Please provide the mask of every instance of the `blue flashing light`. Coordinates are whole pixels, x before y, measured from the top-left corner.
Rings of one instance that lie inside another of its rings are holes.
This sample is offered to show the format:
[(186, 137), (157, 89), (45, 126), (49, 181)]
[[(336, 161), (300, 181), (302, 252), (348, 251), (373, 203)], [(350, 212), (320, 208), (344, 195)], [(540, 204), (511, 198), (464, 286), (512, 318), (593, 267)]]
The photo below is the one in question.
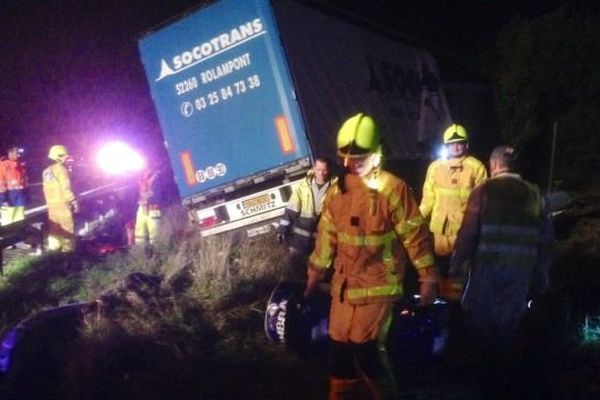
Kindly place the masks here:
[(5, 334), (0, 344), (0, 373), (5, 373), (9, 370), (11, 361), (10, 357), (12, 350), (15, 346), (19, 339), (18, 328), (12, 328)]

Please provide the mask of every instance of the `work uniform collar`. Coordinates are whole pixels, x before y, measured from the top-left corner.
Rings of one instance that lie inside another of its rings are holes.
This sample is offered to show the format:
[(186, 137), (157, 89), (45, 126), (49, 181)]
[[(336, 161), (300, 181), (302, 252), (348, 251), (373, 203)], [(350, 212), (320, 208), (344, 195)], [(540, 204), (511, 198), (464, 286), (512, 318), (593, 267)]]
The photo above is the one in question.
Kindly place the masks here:
[(19, 165), (23, 163), (21, 160), (13, 160), (9, 158), (7, 158), (3, 160), (3, 161), (12, 165)]
[(501, 172), (494, 176), (493, 178), (503, 178), (508, 177), (506, 178), (522, 179), (521, 175), (517, 173), (504, 171), (506, 172)]
[(462, 169), (464, 161), (467, 157), (467, 155), (463, 155), (463, 156), (455, 158), (450, 158), (447, 160), (447, 164), (449, 168), (454, 169), (454, 168), (458, 168)]
[(365, 176), (360, 177), (360, 176), (352, 174), (347, 174), (345, 177), (346, 188), (351, 188), (368, 187), (369, 180), (372, 179), (373, 175), (374, 175), (374, 171), (371, 171), (370, 173)]

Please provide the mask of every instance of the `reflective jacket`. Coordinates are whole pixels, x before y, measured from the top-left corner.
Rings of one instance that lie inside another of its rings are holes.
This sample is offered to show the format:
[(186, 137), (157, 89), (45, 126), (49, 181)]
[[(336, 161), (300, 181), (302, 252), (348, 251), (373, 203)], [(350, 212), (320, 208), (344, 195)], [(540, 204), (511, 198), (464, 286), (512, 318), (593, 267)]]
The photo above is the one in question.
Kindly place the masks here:
[(403, 295), (403, 279), (408, 257), (419, 273), (431, 270), (433, 263), (430, 236), (412, 193), (404, 181), (385, 171), (379, 171), (376, 177), (373, 173), (368, 177), (362, 178), (355, 175), (345, 175), (344, 180), (345, 192), (337, 186), (328, 197), (319, 224), (315, 249), (310, 258), (310, 267), (321, 271), (334, 266), (331, 294), (354, 304), (391, 301)]
[(27, 186), (25, 163), (19, 161), (8, 159), (3, 159), (0, 163), (0, 203), (7, 203), (11, 206), (24, 206), (26, 202), (25, 190)]
[(43, 172), (43, 192), (48, 206), (59, 205), (67, 205), (75, 200), (75, 196), (71, 188), (71, 184), (68, 170), (62, 163), (56, 163), (46, 168)]
[(455, 251), (451, 260), (451, 275), (463, 279), (469, 275), (462, 302), (466, 320), (481, 336), (498, 337), (502, 340), (509, 338), (526, 310), (528, 300), (534, 298), (548, 287), (548, 269), (551, 261), (554, 235), (549, 213), (537, 187), (525, 181), (518, 174), (504, 173), (486, 181), (475, 189), (470, 197), (463, 224), (458, 234)]
[[(316, 228), (326, 194), (328, 190), (336, 184), (337, 179), (330, 180), (320, 188), (317, 187), (312, 176), (308, 176), (301, 181), (292, 193), (283, 216), (279, 222), (278, 232), (290, 237), (289, 246), (294, 248), (304, 253), (309, 253), (314, 248), (314, 240), (316, 236)], [(313, 190), (321, 192), (317, 204), (315, 204), (315, 195)]]
[(423, 197), (419, 208), (424, 218), (430, 217), (430, 223), (429, 228), (431, 232), (451, 236), (456, 234), (460, 227), (468, 198), (473, 188), (487, 178), (487, 172), (485, 166), (478, 160), (471, 156), (463, 156), (463, 157), (445, 160), (439, 159), (431, 163), (427, 171), (425, 182), (423, 188)]
[(161, 194), (160, 185), (158, 177), (156, 174), (150, 174), (144, 173), (140, 179), (139, 188), (139, 197), (138, 204), (147, 211), (150, 210), (160, 210), (163, 202)]

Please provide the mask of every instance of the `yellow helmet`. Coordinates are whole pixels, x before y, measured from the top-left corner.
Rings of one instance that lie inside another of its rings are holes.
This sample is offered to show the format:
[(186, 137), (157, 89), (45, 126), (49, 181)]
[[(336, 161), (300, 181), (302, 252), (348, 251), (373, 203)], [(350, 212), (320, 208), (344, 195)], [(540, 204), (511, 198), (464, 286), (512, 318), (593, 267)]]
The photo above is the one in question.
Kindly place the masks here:
[(68, 156), (68, 153), (66, 147), (62, 145), (53, 145), (50, 149), (47, 157), (55, 161), (61, 162), (65, 160)]
[(338, 133), (337, 140), (338, 155), (345, 158), (349, 158), (361, 156), (371, 153), (380, 152), (381, 148), (379, 130), (373, 118), (361, 112), (345, 121)]
[(451, 124), (445, 131), (443, 137), (444, 144), (446, 144), (463, 141), (468, 141), (468, 135), (466, 129), (462, 125), (456, 124)]

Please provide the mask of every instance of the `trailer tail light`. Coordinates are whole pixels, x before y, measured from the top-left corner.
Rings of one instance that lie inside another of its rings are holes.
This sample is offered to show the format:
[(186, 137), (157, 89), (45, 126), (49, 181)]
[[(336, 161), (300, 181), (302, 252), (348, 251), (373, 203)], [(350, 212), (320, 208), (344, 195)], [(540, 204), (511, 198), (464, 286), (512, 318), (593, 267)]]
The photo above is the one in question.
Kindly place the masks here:
[(199, 210), (197, 212), (197, 219), (199, 224), (201, 228), (208, 228), (228, 221), (229, 219), (226, 208), (222, 206), (212, 208)]
[(200, 220), (199, 223), (202, 229), (203, 228), (207, 228), (216, 225), (218, 222), (218, 220), (216, 216), (209, 216), (211, 217), (206, 217)]

